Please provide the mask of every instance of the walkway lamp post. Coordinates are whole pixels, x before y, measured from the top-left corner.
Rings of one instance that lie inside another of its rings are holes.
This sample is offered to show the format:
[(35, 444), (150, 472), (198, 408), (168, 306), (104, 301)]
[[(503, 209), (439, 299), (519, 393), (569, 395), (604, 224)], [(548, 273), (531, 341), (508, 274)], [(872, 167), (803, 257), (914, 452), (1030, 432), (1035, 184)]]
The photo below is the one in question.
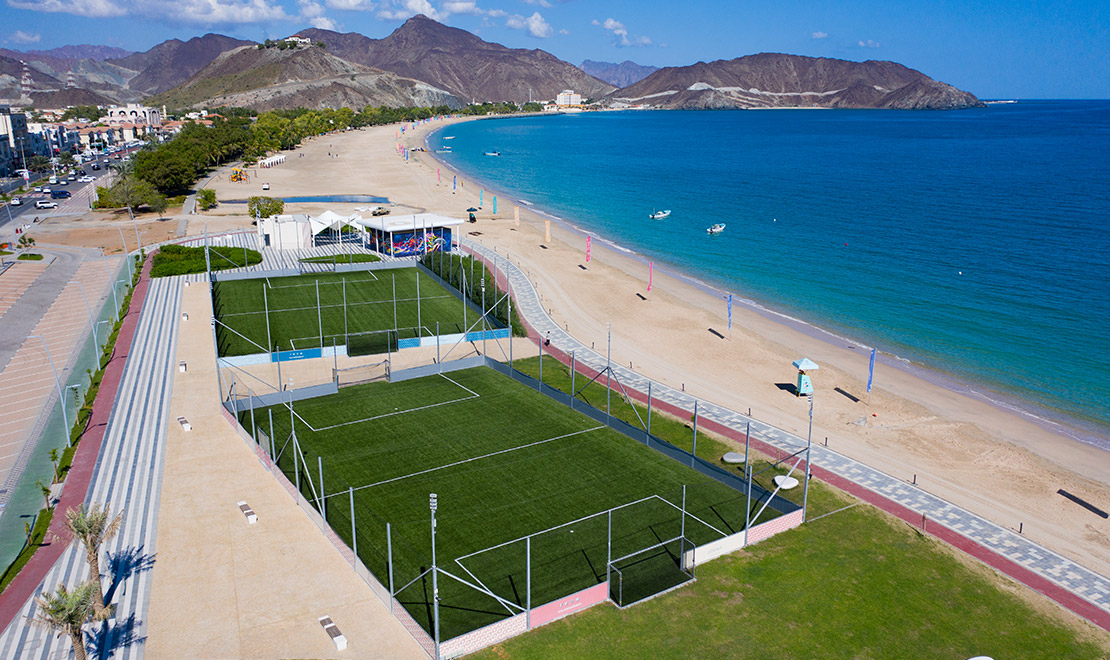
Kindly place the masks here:
[[(42, 343), (52, 370), (55, 380), (59, 398), (62, 403), (61, 410), (62, 408), (63, 421), (66, 429), (69, 429), (68, 418), (66, 413), (65, 396), (61, 384), (60, 379), (48, 347), (42, 335), (29, 335), (27, 339), (38, 338)], [(68, 430), (67, 435), (68, 438)]]

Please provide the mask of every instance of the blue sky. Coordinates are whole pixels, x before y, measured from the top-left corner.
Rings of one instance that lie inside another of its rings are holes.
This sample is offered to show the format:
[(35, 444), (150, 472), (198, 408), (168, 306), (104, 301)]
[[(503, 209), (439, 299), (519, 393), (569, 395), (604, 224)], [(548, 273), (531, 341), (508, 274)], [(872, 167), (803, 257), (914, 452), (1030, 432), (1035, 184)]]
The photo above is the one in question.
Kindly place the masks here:
[(1110, 98), (1110, 3), (1078, 0), (839, 0), (693, 0), (686, 2), (638, 0), (0, 0), (0, 46), (26, 51), (80, 43), (112, 45), (140, 52), (170, 38), (187, 39), (210, 31), (253, 40), (284, 37), (310, 25), (377, 38), (387, 35), (413, 13), (421, 13), (513, 48), (541, 48), (577, 65), (584, 59), (676, 66), (761, 52), (776, 52), (857, 60), (875, 59), (896, 61), (985, 98)]

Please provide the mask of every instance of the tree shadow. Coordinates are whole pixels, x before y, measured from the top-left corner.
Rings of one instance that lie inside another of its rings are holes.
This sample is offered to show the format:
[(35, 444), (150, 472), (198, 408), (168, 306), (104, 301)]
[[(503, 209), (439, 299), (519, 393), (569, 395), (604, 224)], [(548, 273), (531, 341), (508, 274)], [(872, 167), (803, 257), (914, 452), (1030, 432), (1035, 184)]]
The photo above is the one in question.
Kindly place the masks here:
[(111, 603), (116, 590), (121, 583), (133, 575), (150, 570), (156, 561), (156, 555), (143, 553), (145, 546), (132, 546), (114, 554), (110, 552), (107, 555), (107, 565), (108, 573), (112, 577), (111, 586), (105, 594), (105, 603)]
[(94, 642), (90, 645), (86, 640), (86, 649), (90, 658), (105, 659), (115, 656), (117, 651), (138, 644), (145, 644), (146, 636), (139, 636), (137, 632), (142, 622), (132, 614), (124, 620), (110, 619), (96, 632)]

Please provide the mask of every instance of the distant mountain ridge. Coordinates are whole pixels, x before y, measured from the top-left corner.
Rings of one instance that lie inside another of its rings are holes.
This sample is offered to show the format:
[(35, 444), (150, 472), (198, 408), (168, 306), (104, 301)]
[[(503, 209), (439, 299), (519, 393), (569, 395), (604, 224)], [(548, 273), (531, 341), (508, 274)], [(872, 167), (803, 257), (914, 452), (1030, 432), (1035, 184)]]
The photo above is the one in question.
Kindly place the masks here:
[(613, 86), (542, 50), (511, 49), (499, 44), (487, 42), (467, 31), (447, 26), (417, 14), (385, 38), (375, 40), (356, 33), (341, 33), (313, 28), (297, 33), (326, 44), (329, 52), (348, 60), (422, 81), (447, 91), (468, 102), (551, 100), (561, 91), (569, 88), (581, 93), (584, 98), (599, 98), (614, 90)]
[(195, 37), (186, 41), (174, 39), (159, 44), (145, 52), (133, 54), (123, 58), (109, 60), (110, 63), (139, 72), (128, 83), (129, 88), (145, 95), (156, 94), (172, 88), (186, 81), (224, 52), (242, 46), (251, 45), (255, 42), (210, 33), (200, 37)]
[(890, 61), (870, 61), (861, 62), (770, 53), (763, 53), (729, 60), (660, 69), (639, 82), (609, 94), (608, 100), (620, 103), (646, 104), (661, 108), (682, 109), (709, 109), (795, 107), (910, 109), (954, 109), (983, 106), (982, 102), (972, 94), (932, 79), (920, 72)]
[(316, 46), (303, 46), (292, 49), (266, 48), (243, 46), (220, 54), (210, 63), (186, 82), (161, 94), (150, 97), (149, 102), (177, 108), (204, 106), (243, 106), (263, 111), (276, 109), (342, 107), (362, 108), (367, 105), (408, 106), (425, 106), (446, 105), (455, 109), (463, 105), (457, 97), (419, 81), (409, 79), (339, 58)]
[(32, 50), (24, 51), (25, 59), (40, 59), (45, 57), (74, 60), (87, 59), (102, 61), (108, 59), (127, 57), (135, 52), (116, 47), (101, 45), (81, 44), (77, 45), (68, 45), (46, 50)]
[(583, 61), (579, 68), (588, 74), (619, 88), (626, 87), (640, 81), (659, 69), (658, 67), (641, 65), (628, 60), (618, 63), (593, 61), (588, 59)]

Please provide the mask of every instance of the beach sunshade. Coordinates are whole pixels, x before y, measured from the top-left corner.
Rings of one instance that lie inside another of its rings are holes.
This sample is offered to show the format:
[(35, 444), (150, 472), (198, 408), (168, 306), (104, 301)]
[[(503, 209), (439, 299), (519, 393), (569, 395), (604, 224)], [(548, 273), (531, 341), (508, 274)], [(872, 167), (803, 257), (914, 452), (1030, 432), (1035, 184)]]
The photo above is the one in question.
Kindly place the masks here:
[(792, 363), (794, 367), (801, 371), (819, 370), (819, 365), (807, 358), (802, 358)]
[(474, 213), (472, 212), (477, 212), (479, 209), (472, 207), (471, 207), (467, 209), (467, 212)]

